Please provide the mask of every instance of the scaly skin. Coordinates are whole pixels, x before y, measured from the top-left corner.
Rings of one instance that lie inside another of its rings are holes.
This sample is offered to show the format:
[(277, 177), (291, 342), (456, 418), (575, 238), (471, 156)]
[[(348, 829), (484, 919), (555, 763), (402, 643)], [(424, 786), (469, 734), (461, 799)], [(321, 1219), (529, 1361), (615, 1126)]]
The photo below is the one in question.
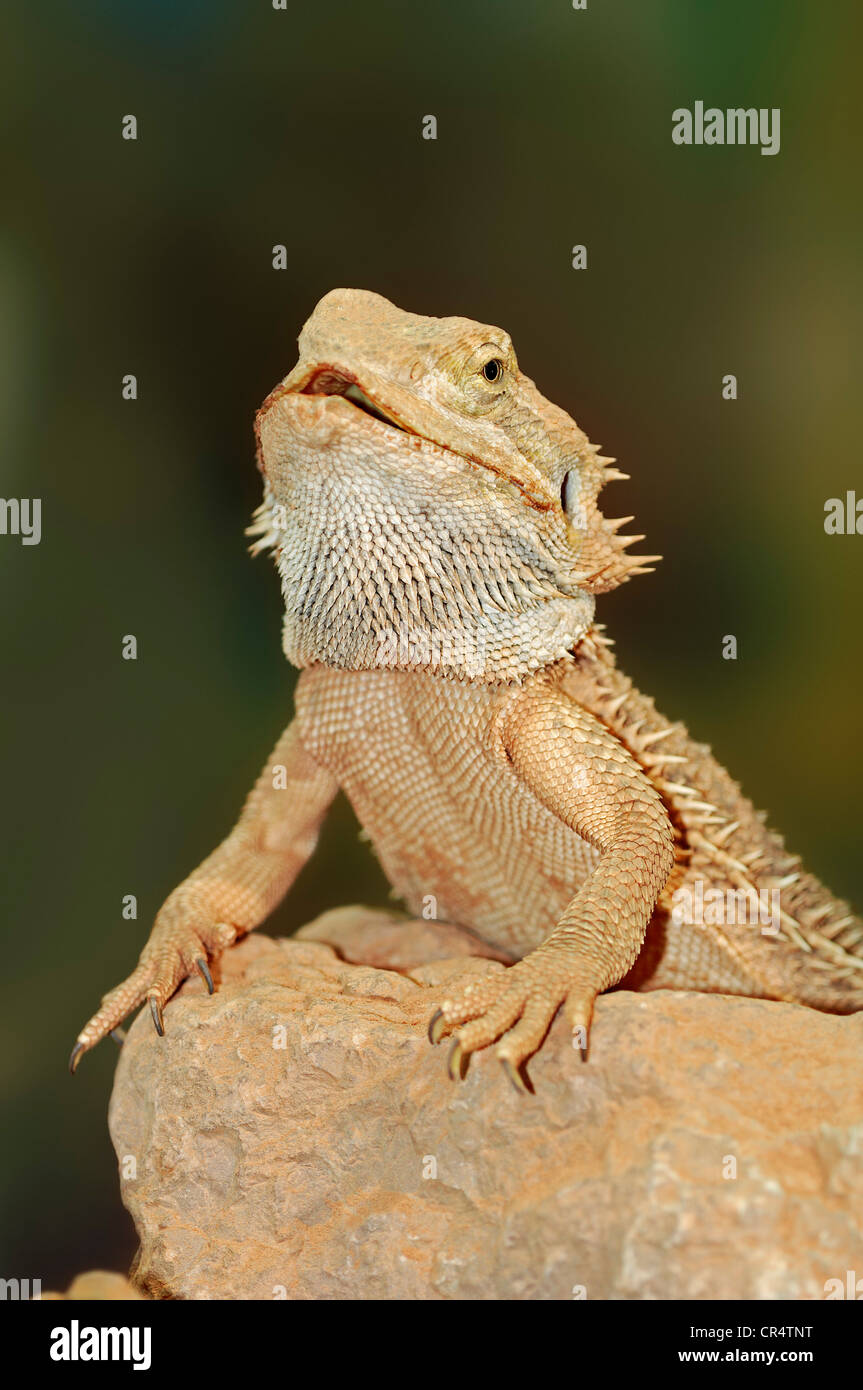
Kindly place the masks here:
[[(710, 752), (668, 721), (618, 672), (594, 613), (595, 596), (648, 569), (651, 556), (638, 559), (596, 505), (602, 486), (623, 476), (518, 369), (511, 343), (501, 330), (462, 319), (433, 319), (407, 314), (367, 291), (338, 290), (323, 298), (300, 336), (300, 362), (260, 409), (256, 426), (265, 491), (254, 550), (274, 548), (285, 603), (284, 652), (301, 669), (294, 716), (226, 841), (166, 900), (133, 975), (109, 995), (78, 1038), (71, 1063), (147, 999), (160, 1032), (163, 1007), (180, 982), (197, 967), (211, 985), (207, 960), (267, 918), (315, 847), (319, 826), (338, 787), (345, 789), (396, 890), (416, 913), (434, 896), (439, 917), (472, 928), (516, 960), (509, 970), (471, 981), (442, 1001), (429, 1030), (434, 1041), (454, 1033), (449, 1070), (459, 1076), (469, 1054), (497, 1041), (497, 1054), (516, 1086), (561, 1004), (584, 1054), (595, 996), (621, 981), (634, 988), (677, 987), (789, 1000), (840, 1013), (863, 1008), (863, 924), (791, 858)], [(741, 895), (777, 889), (782, 910), (769, 926), (680, 919), (680, 892), (697, 888)]]

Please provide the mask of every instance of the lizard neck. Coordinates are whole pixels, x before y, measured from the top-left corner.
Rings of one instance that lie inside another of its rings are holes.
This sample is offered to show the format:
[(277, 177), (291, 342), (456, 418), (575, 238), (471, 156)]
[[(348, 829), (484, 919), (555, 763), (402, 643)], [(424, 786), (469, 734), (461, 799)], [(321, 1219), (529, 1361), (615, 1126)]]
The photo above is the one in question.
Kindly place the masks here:
[(394, 622), (370, 614), (367, 608), (354, 624), (309, 621), (308, 609), (297, 613), (287, 602), (282, 643), (288, 660), (300, 668), (321, 663), (335, 668), (351, 670), (397, 669), (418, 671), (481, 683), (517, 682), (568, 657), (591, 629), (594, 613), (594, 598), (588, 593), (546, 599), (513, 613), (490, 608), (436, 624), (419, 608), (393, 614)]

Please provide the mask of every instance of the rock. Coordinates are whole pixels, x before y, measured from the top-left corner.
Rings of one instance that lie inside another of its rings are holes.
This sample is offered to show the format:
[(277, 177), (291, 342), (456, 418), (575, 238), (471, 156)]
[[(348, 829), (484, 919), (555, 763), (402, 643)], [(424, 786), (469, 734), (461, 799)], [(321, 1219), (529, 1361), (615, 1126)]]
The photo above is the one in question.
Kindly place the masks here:
[(390, 970), (406, 970), (435, 961), (469, 954), (508, 963), (513, 959), (465, 929), (431, 921), (409, 921), (392, 913), (379, 912), (348, 906), (329, 911), (296, 932), (293, 939), (321, 941), (333, 947), (342, 958), (357, 964), (371, 965)]
[(100, 1270), (91, 1270), (76, 1276), (65, 1293), (55, 1292), (46, 1292), (41, 1295), (42, 1301), (141, 1301), (143, 1296), (131, 1283), (127, 1277), (118, 1273)]
[[(252, 936), (222, 957), (218, 992), (210, 999), (199, 980), (189, 981), (165, 1010), (166, 1036), (158, 1040), (145, 1013), (132, 1026), (120, 1057), (109, 1116), (125, 1200), (142, 1242), (134, 1278), (150, 1296), (179, 1298), (308, 1299), (822, 1299), (826, 1282), (859, 1268), (863, 1243), (863, 1089), (860, 1082), (863, 1015), (836, 1018), (792, 1005), (681, 992), (613, 993), (597, 1001), (589, 1062), (583, 1063), (559, 1017), (529, 1069), (536, 1095), (518, 1096), (489, 1052), (475, 1058), (461, 1086), (447, 1080), (444, 1049), (428, 1045), (425, 1027), (450, 978), (505, 968), (479, 955), (472, 935), (428, 922), (394, 924), (388, 915), (350, 908), (317, 920), (291, 941)], [(399, 970), (382, 968), (388, 950)]]

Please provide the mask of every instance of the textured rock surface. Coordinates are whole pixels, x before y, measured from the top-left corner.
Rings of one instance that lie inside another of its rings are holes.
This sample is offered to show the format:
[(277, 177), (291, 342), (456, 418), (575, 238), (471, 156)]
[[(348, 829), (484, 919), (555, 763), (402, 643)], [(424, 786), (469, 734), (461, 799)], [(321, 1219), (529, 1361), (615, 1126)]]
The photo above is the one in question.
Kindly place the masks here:
[(448, 980), (465, 972), (503, 969), (493, 959), (466, 959), (477, 947), (469, 935), (424, 922), (394, 925), (384, 914), (348, 908), (321, 918), (289, 942), (252, 937), (224, 956), (218, 992), (210, 999), (199, 982), (188, 982), (166, 1011), (167, 1036), (157, 1039), (145, 1014), (134, 1024), (121, 1054), (109, 1115), (124, 1195), (142, 1240), (136, 1279), (152, 1295), (187, 1298), (572, 1298), (580, 1286), (589, 1298), (730, 1299), (823, 1298), (825, 1281), (860, 1269), (863, 1256), (863, 1016), (840, 1018), (764, 1001), (679, 993), (614, 993), (598, 1001), (589, 1063), (583, 1064), (559, 1018), (530, 1071), (536, 1096), (518, 1096), (490, 1054), (478, 1056), (460, 1087), (446, 1078), (444, 1050), (429, 1047), (424, 1027)]

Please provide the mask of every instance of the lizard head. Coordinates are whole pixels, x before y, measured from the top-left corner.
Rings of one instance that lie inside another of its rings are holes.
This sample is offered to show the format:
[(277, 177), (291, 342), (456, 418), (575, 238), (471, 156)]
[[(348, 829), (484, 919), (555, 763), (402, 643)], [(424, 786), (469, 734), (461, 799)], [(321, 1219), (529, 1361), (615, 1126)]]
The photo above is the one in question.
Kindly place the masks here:
[(349, 669), (418, 668), (480, 680), (517, 679), (570, 653), (594, 619), (594, 594), (616, 586), (644, 566), (624, 552), (627, 543), (596, 507), (600, 488), (617, 474), (565, 412), (549, 403), (519, 370), (511, 340), (501, 329), (458, 317), (434, 318), (405, 313), (375, 293), (340, 288), (322, 298), (300, 334), (298, 364), (263, 403), (256, 420), (259, 465), (265, 480), (265, 498), (250, 533), (259, 537), (252, 550), (274, 549), (285, 602), (284, 646), (289, 659), (299, 666), (320, 662)]

